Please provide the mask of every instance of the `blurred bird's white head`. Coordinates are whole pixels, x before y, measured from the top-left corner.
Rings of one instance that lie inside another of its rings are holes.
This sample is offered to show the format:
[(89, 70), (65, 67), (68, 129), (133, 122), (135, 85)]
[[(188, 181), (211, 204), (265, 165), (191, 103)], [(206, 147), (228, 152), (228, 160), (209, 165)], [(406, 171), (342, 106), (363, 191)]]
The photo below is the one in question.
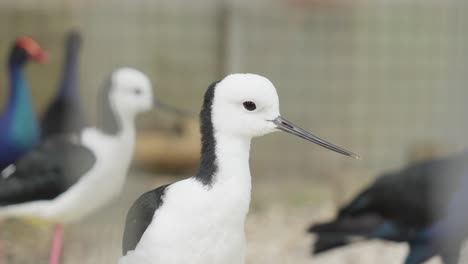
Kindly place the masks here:
[(126, 115), (134, 116), (139, 113), (149, 111), (153, 105), (153, 95), (151, 82), (145, 74), (133, 68), (119, 68), (111, 73), (110, 84), (109, 99), (112, 105), (112, 108), (121, 114)]
[(275, 126), (271, 121), (279, 116), (279, 102), (277, 93), (275, 87), (267, 78), (254, 74), (231, 74), (226, 77), (216, 85), (213, 101), (212, 108), (213, 127), (218, 132), (250, 138), (262, 135), (276, 131)]

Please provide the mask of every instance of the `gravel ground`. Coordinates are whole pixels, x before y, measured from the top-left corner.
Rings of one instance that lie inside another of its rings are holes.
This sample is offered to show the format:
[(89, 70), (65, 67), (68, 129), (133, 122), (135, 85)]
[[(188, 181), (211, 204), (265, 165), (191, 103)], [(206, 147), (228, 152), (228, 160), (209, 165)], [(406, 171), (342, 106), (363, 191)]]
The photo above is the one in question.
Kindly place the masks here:
[[(269, 183), (255, 181), (253, 185), (253, 200), (246, 228), (248, 243), (247, 264), (260, 263), (289, 263), (300, 264), (304, 263), (329, 264), (354, 264), (379, 263), (384, 264), (401, 263), (407, 249), (404, 245), (379, 242), (360, 243), (313, 258), (309, 255), (312, 237), (305, 234), (304, 230), (312, 221), (323, 220), (330, 216), (334, 207), (331, 201), (331, 192), (325, 187), (315, 182), (303, 181), (299, 182)], [(160, 177), (151, 176), (144, 173), (133, 172), (125, 191), (112, 205), (80, 223), (66, 227), (63, 263), (72, 264), (116, 263), (120, 253), (122, 232), (126, 211), (139, 194), (163, 183), (174, 181), (174, 178)], [(48, 251), (53, 226), (35, 223), (28, 223), (10, 220), (0, 224), (0, 248), (3, 253), (1, 264), (12, 264), (47, 263)], [(440, 263), (438, 259), (430, 261), (431, 264)], [(278, 192), (278, 186), (281, 186), (281, 192)]]

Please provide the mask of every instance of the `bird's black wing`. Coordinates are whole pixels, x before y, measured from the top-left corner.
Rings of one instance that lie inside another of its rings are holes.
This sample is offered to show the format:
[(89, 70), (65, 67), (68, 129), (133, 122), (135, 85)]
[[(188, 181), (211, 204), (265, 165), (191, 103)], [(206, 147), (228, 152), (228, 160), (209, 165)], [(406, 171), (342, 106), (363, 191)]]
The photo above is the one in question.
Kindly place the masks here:
[[(447, 207), (451, 196), (459, 181), (468, 170), (468, 151), (451, 157), (416, 163), (397, 171), (385, 173), (372, 184), (363, 190), (346, 205), (341, 208), (336, 218), (329, 222), (310, 226), (308, 232), (317, 234), (318, 238), (314, 246), (315, 254), (348, 244), (355, 241), (349, 237), (359, 236), (365, 239), (379, 238), (394, 241), (410, 241), (418, 231), (435, 221)], [(369, 215), (374, 217), (369, 219)]]
[(468, 195), (468, 172), (460, 182), (458, 190), (453, 196), (449, 206), (448, 206), (446, 215), (441, 220), (429, 227), (420, 231), (415, 238), (410, 241), (410, 250), (407, 257), (407, 263), (421, 263), (425, 260), (437, 255), (440, 255), (443, 263), (457, 263), (460, 255), (460, 249), (468, 235), (468, 204), (466, 203)]
[(65, 191), (79, 180), (81, 176), (93, 167), (96, 161), (96, 158), (91, 150), (76, 142), (67, 137), (57, 137), (41, 144), (13, 165), (2, 171), (0, 179), (0, 206), (10, 205), (15, 204), (38, 200), (46, 200), (53, 199)]
[(126, 255), (127, 252), (135, 249), (140, 240), (147, 228), (150, 224), (153, 218), (155, 211), (162, 205), (163, 201), (163, 197), (165, 193), (166, 189), (169, 185), (163, 185), (151, 191), (147, 192), (142, 195), (134, 202), (129, 211), (127, 215), (125, 229), (124, 231), (122, 249), (123, 255)]
[(353, 216), (371, 213), (376, 213), (384, 217), (402, 224), (418, 227), (423, 227), (431, 223), (438, 218), (447, 206), (453, 193), (457, 186), (461, 178), (468, 170), (468, 153), (464, 153), (443, 159), (437, 159), (414, 164), (395, 172), (387, 173), (380, 177), (370, 186), (363, 191), (347, 205), (340, 210), (339, 216)]
[(315, 224), (309, 227), (308, 232), (311, 233), (332, 235), (339, 236), (364, 236), (369, 234), (375, 230), (375, 228), (382, 224), (384, 221), (380, 216), (376, 215), (364, 215), (359, 217), (349, 217), (338, 219), (332, 221), (321, 223)]

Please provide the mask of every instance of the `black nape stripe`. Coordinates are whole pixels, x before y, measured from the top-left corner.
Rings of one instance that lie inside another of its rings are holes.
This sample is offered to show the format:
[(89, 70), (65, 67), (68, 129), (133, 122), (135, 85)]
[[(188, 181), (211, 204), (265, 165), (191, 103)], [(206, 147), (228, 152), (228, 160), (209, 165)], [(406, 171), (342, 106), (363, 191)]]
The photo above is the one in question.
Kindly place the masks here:
[(214, 179), (213, 178), (217, 170), (216, 157), (215, 149), (216, 143), (214, 136), (214, 130), (212, 120), (212, 107), (216, 85), (220, 82), (218, 81), (210, 85), (205, 94), (202, 109), (200, 113), (201, 130), (201, 158), (199, 168), (195, 176), (195, 178), (205, 185), (211, 185)]
[(112, 88), (112, 74), (105, 83), (104, 87), (101, 91), (98, 96), (98, 101), (97, 124), (97, 128), (103, 132), (110, 135), (117, 135), (120, 131), (121, 128), (119, 122), (118, 118), (111, 105), (110, 99), (110, 95)]

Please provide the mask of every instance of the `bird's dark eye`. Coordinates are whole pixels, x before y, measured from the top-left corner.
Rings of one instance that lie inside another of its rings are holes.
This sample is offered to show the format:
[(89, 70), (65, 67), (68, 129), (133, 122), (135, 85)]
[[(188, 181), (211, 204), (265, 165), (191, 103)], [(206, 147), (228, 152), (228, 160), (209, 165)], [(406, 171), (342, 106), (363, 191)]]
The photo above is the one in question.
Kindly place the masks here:
[(134, 88), (134, 92), (136, 95), (140, 95), (142, 92), (143, 91), (139, 88)]
[(254, 102), (250, 101), (247, 101), (243, 103), (244, 108), (249, 111), (252, 111), (256, 109), (256, 104)]

